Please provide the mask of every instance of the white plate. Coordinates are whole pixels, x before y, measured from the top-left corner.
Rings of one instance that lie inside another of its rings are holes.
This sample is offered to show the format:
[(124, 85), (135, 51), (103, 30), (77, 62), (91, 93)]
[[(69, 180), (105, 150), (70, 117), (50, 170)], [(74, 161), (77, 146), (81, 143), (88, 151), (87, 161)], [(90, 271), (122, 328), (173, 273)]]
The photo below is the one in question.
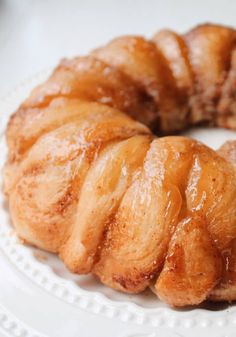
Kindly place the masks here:
[[(6, 204), (2, 193), (0, 199), (0, 266), (1, 270), (0, 285), (0, 331), (4, 336), (39, 337), (72, 337), (76, 336), (85, 337), (177, 337), (200, 336), (205, 337), (212, 333), (216, 337), (235, 337), (236, 321), (236, 306), (232, 305), (221, 306), (215, 310), (204, 308), (177, 310), (170, 309), (167, 305), (157, 300), (155, 296), (148, 291), (143, 294), (131, 296), (114, 291), (102, 285), (92, 276), (78, 276), (70, 274), (56, 256), (22, 245), (17, 239), (11, 226)], [(21, 84), (6, 97), (0, 101), (0, 166), (4, 164), (6, 153), (6, 146), (4, 138), (4, 131), (9, 116), (35, 85), (45, 79), (50, 73), (46, 71), (35, 76)], [(188, 136), (196, 138), (215, 148), (219, 146), (226, 140), (235, 138), (236, 132), (220, 129), (195, 129), (187, 132)]]

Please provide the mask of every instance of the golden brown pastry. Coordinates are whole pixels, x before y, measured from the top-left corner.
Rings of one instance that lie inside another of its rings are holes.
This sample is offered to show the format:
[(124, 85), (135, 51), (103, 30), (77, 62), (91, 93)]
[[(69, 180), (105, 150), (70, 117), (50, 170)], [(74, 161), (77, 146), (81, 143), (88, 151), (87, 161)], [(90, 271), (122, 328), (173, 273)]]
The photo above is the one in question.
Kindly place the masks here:
[(204, 123), (236, 129), (236, 66), (235, 59), (236, 33), (233, 29), (207, 24), (198, 27), (182, 36), (168, 30), (157, 33), (151, 42), (141, 37), (128, 36), (115, 39), (106, 46), (92, 52), (90, 56), (63, 61), (45, 83), (36, 88), (10, 119), (6, 133), (9, 150), (9, 154), (4, 173), (4, 189), (9, 201), (10, 213), (18, 235), (28, 243), (58, 254), (71, 271), (80, 274), (93, 272), (105, 284), (127, 293), (138, 293), (151, 285), (162, 300), (173, 306), (196, 305), (207, 299), (216, 300), (236, 300), (236, 141), (228, 142), (217, 152), (194, 140), (178, 136), (155, 137), (148, 127), (164, 134), (181, 130), (196, 123)]

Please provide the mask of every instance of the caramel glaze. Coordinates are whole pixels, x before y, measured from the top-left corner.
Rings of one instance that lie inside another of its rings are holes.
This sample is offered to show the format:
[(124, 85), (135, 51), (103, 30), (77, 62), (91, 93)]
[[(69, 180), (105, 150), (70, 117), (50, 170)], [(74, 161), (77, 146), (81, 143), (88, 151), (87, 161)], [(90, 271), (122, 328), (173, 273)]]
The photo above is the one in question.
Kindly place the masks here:
[(45, 83), (36, 88), (10, 119), (6, 133), (9, 153), (4, 172), (4, 190), (9, 202), (11, 216), (18, 235), (27, 242), (41, 248), (58, 254), (72, 272), (80, 274), (93, 272), (105, 284), (115, 289), (130, 293), (138, 293), (151, 286), (161, 299), (173, 306), (197, 305), (208, 299), (214, 301), (233, 301), (236, 297), (236, 141), (228, 142), (217, 152), (194, 140), (178, 136), (155, 137), (149, 129), (166, 134), (182, 130), (189, 126), (202, 123), (236, 129), (236, 89), (235, 30), (221, 26), (206, 24), (195, 28), (183, 36), (168, 30), (164, 30), (156, 34), (151, 41), (141, 37), (129, 36), (117, 38), (104, 47), (95, 50), (88, 56), (62, 61)]

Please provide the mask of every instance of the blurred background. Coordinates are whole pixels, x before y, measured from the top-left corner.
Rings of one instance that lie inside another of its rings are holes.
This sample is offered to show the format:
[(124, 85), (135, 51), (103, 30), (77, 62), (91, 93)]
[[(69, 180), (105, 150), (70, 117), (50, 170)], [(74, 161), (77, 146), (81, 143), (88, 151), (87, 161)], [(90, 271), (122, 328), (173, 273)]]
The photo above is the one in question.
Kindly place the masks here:
[(213, 22), (236, 26), (236, 0), (85, 0), (0, 0), (0, 97), (4, 96), (11, 88), (38, 72), (56, 65), (61, 58), (87, 53), (91, 49), (103, 44), (117, 35), (126, 34), (140, 34), (150, 36), (158, 29), (166, 27), (172, 28), (182, 32), (199, 23), (206, 22)]

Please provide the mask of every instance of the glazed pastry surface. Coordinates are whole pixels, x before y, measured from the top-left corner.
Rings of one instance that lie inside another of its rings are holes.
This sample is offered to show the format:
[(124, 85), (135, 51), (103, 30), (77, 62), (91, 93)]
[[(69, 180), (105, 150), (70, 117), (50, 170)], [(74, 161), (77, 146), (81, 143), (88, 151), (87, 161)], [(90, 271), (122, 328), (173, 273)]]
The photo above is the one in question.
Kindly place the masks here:
[[(236, 301), (236, 139), (224, 144), (217, 152), (196, 141), (185, 137), (169, 135), (194, 125), (201, 124), (219, 126), (236, 130), (236, 30), (221, 26), (206, 24), (195, 28), (183, 36), (169, 30), (161, 30), (150, 41), (138, 36), (126, 36), (115, 39), (104, 47), (94, 50), (90, 55), (62, 61), (46, 82), (36, 88), (11, 117), (6, 133), (9, 152), (4, 172), (4, 190), (9, 202), (10, 214), (18, 235), (26, 242), (51, 252), (57, 253), (71, 271), (80, 274), (93, 273), (105, 284), (115, 289), (130, 293), (138, 293), (151, 286), (160, 299), (174, 306), (196, 305), (207, 299)], [(153, 133), (166, 135), (158, 139)]]

